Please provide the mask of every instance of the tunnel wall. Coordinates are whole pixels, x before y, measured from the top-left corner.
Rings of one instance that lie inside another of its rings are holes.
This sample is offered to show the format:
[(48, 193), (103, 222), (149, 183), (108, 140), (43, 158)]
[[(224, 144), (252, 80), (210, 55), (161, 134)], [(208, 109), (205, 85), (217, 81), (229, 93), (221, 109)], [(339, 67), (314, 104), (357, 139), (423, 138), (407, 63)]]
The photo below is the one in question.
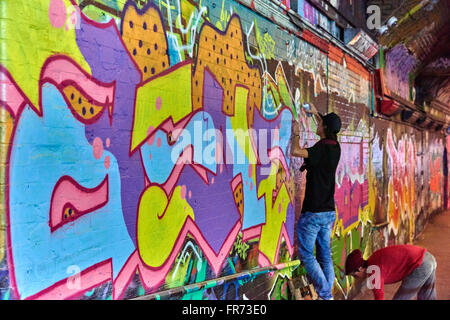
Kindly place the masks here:
[[(335, 294), (345, 295), (351, 284), (343, 274), (344, 259), (352, 249), (361, 248), (366, 254), (387, 244), (411, 242), (422, 229), (430, 213), (443, 208), (443, 136), (371, 116), (373, 96), (371, 74), (354, 57), (306, 30), (297, 35), (279, 27), (275, 17), (263, 17), (258, 8), (263, 2), (243, 1), (249, 5), (229, 0), (212, 2), (184, 1), (156, 1), (138, 5), (133, 1), (97, 1), (84, 7), (67, 0), (1, 1), (0, 38), (5, 49), (1, 53), (2, 94), (0, 98), (1, 126), (1, 167), (0, 299), (127, 299), (202, 282), (208, 284), (196, 289), (162, 297), (170, 299), (292, 299), (286, 281), (298, 272), (296, 247), (295, 222), (300, 214), (306, 175), (299, 170), (303, 160), (290, 158), (290, 142), (293, 118), (301, 122), (301, 145), (311, 146), (318, 141), (314, 124), (301, 107), (303, 102), (312, 101), (321, 112), (336, 112), (344, 120), (340, 140), (343, 153), (336, 175), (336, 201), (337, 219), (333, 228), (332, 251), (336, 274)], [(241, 278), (231, 277), (258, 268), (273, 268), (273, 271)], [(216, 279), (231, 276), (230, 281), (216, 283)]]

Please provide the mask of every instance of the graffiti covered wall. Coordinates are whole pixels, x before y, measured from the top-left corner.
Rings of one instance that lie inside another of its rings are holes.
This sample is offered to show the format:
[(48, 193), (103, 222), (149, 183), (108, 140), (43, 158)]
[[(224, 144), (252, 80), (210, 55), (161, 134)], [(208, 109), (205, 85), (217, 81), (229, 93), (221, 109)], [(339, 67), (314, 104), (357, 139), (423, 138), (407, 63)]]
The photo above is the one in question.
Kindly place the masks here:
[[(115, 299), (129, 298), (238, 273), (260, 267), (279, 265), (294, 260), (294, 197), (293, 168), (288, 153), (292, 119), (302, 117), (307, 127), (311, 125), (298, 107), (303, 98), (296, 96), (286, 75), (294, 71), (287, 61), (286, 40), (300, 41), (235, 2), (223, 2), (219, 8), (189, 1), (111, 2), (85, 6), (73, 1), (41, 0), (34, 6), (15, 1), (1, 2), (7, 17), (27, 17), (26, 23), (2, 19), (3, 35), (8, 49), (2, 57), (2, 81), (6, 94), (2, 95), (4, 163), (4, 209), (5, 232), (2, 281), (2, 299), (72, 298)], [(182, 297), (216, 299), (288, 298), (286, 278), (292, 275), (292, 267), (251, 280), (254, 290), (246, 289), (245, 281)], [(41, 26), (32, 35), (25, 32), (31, 25)], [(276, 32), (264, 32), (268, 28)]]
[[(380, 132), (370, 118), (370, 74), (352, 58), (330, 45), (329, 52), (324, 52), (235, 1), (225, 0), (213, 4), (202, 0), (106, 1), (35, 0), (31, 2), (6, 0), (0, 3), (0, 11), (15, 19), (0, 19), (0, 37), (6, 48), (0, 57), (1, 180), (0, 299), (126, 299), (202, 282), (275, 265), (275, 271), (210, 286), (168, 298), (183, 299), (291, 299), (286, 281), (300, 268), (290, 263), (297, 259), (294, 226), (300, 212), (306, 177), (298, 170), (303, 161), (289, 157), (292, 120), (298, 120), (302, 128), (301, 145), (312, 146), (317, 140), (315, 123), (303, 112), (302, 103), (310, 100), (323, 112), (335, 111), (342, 117), (344, 126), (340, 139), (343, 152), (336, 179), (336, 203), (338, 216), (333, 233), (333, 257), (336, 267), (336, 291), (345, 294), (350, 284), (342, 272), (346, 254), (353, 248), (369, 249), (384, 242), (370, 229), (375, 215), (387, 220), (395, 240), (409, 220), (407, 230), (412, 230), (418, 189), (408, 190), (424, 162), (434, 161), (423, 181), (430, 181), (430, 206), (440, 207), (443, 139), (429, 135), (419, 137), (428, 158), (407, 168), (403, 159), (413, 159), (418, 137), (412, 138), (387, 130)], [(378, 201), (383, 193), (390, 201)]]

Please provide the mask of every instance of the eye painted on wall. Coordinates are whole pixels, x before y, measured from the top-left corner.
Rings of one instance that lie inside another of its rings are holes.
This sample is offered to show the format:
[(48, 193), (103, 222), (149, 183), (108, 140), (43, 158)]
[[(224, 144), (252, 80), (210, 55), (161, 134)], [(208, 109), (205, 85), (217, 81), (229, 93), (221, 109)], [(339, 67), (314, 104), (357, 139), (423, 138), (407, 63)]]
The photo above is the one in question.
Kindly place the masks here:
[(173, 132), (169, 132), (167, 135), (167, 140), (169, 145), (172, 145), (176, 143), (174, 142), (176, 142), (174, 137), (172, 133)]
[(74, 85), (69, 85), (64, 87), (63, 91), (69, 103), (69, 107), (76, 118), (81, 122), (87, 124), (92, 123), (98, 120), (106, 107), (96, 104), (93, 99), (89, 97), (80, 90), (78, 90)]
[(69, 206), (65, 208), (64, 213), (64, 219), (67, 220), (74, 217), (76, 214), (76, 212), (74, 208), (70, 206)]
[(109, 182), (108, 175), (106, 175), (103, 181), (96, 187), (90, 189), (82, 186), (72, 178), (69, 176), (64, 176), (59, 179), (54, 188), (50, 202), (49, 221), (49, 225), (52, 232), (69, 223), (77, 220), (88, 213), (93, 212), (103, 207), (108, 203), (109, 195)]

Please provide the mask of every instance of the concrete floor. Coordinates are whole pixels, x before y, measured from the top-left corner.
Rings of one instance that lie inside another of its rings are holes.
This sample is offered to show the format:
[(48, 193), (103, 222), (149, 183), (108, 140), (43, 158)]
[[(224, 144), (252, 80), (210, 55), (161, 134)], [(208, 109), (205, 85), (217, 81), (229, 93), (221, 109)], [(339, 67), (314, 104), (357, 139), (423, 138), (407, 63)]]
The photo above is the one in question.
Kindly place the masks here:
[[(433, 216), (432, 218), (428, 223), (424, 231), (415, 242), (416, 245), (426, 248), (435, 258), (437, 262), (436, 279), (436, 286), (437, 298), (440, 300), (450, 300), (450, 216), (450, 211)], [(395, 283), (397, 284), (385, 285), (385, 299), (390, 301), (401, 283)], [(373, 294), (371, 290), (366, 290), (358, 295), (354, 300), (373, 300)]]

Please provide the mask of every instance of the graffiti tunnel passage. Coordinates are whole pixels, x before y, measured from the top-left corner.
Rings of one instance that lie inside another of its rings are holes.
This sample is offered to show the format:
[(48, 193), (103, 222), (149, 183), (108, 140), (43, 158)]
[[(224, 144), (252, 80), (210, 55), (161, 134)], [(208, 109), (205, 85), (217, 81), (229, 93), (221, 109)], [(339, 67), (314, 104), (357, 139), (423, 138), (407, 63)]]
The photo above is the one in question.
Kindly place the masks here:
[[(13, 19), (0, 20), (6, 49), (0, 56), (0, 120), (1, 124), (0, 195), (0, 250), (0, 299), (128, 299), (223, 278), (234, 279), (217, 286), (181, 291), (166, 299), (293, 299), (287, 281), (302, 271), (297, 262), (295, 223), (300, 215), (306, 176), (299, 170), (304, 161), (290, 156), (292, 124), (300, 125), (300, 146), (311, 147), (319, 140), (316, 123), (305, 111), (302, 103), (313, 102), (322, 113), (334, 111), (344, 120), (340, 138), (342, 157), (337, 170), (335, 199), (337, 215), (332, 237), (332, 253), (336, 276), (334, 291), (345, 296), (351, 285), (343, 273), (345, 257), (354, 248), (364, 249), (411, 241), (421, 227), (428, 209), (439, 210), (442, 201), (444, 137), (401, 126), (391, 128), (381, 120), (370, 119), (372, 76), (356, 59), (329, 43), (328, 53), (286, 30), (237, 1), (223, 0), (214, 6), (208, 1), (181, 0), (159, 1), (118, 1), (34, 0), (33, 5), (19, 1), (1, 1), (0, 10), (8, 17), (23, 17), (20, 23)], [(372, 231), (373, 221), (386, 221), (388, 229)], [(267, 272), (255, 277), (257, 269)]]

